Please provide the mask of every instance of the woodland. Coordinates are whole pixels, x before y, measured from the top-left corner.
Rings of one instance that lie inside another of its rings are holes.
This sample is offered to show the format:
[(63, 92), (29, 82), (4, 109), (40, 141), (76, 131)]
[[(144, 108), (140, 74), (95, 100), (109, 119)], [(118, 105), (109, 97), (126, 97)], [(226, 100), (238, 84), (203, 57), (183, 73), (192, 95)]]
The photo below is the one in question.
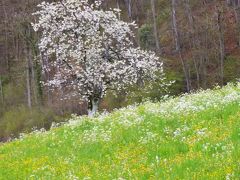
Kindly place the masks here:
[[(229, 82), (235, 83), (239, 81), (240, 73), (240, 0), (234, 0), (111, 0), (104, 0), (100, 6), (104, 10), (117, 8), (121, 10), (118, 18), (127, 23), (135, 22), (137, 28), (133, 28), (132, 47), (139, 47), (147, 52), (154, 52), (150, 59), (154, 60), (155, 56), (160, 58), (164, 74), (164, 79), (160, 73), (154, 82), (138, 80), (125, 88), (121, 88), (114, 92), (106, 89), (106, 95), (98, 101), (100, 112), (109, 111), (129, 105), (143, 102), (147, 100), (158, 101), (167, 96), (176, 96), (183, 94), (225, 85)], [(89, 100), (82, 98), (85, 94), (80, 97), (64, 97), (71, 93), (71, 89), (65, 87), (58, 89), (44, 85), (53, 78), (56, 70), (50, 65), (54, 58), (45, 56), (39, 47), (41, 40), (41, 31), (34, 31), (33, 23), (37, 24), (37, 18), (33, 13), (39, 10), (38, 4), (42, 2), (41, 0), (0, 0), (0, 141), (4, 142), (18, 136), (22, 132), (28, 132), (42, 128), (49, 129), (53, 122), (59, 123), (65, 121), (71, 114), (84, 115), (88, 114)], [(145, 64), (143, 68), (149, 73), (156, 70), (150, 68), (156, 63), (151, 60), (152, 64)], [(144, 51), (137, 51), (139, 56)], [(47, 0), (46, 2), (59, 2)], [(168, 88), (162, 85), (167, 84)]]

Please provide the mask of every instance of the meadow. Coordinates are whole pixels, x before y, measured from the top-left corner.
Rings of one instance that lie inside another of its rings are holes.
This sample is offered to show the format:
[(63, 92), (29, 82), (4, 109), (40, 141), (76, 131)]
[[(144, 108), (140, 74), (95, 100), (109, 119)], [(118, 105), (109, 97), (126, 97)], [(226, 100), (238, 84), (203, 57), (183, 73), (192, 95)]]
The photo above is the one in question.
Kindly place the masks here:
[(240, 179), (240, 84), (230, 84), (222, 88), (218, 87), (212, 90), (199, 91), (191, 94), (185, 94), (175, 98), (167, 97), (162, 102), (149, 102), (120, 109), (110, 113), (104, 112), (93, 118), (73, 116), (68, 123), (60, 124), (53, 124), (50, 131), (38, 130), (28, 134), (22, 134), (20, 139), (0, 145), (0, 180), (40, 179), (50, 180), (105, 179), (113, 179), (117, 180), (130, 179), (200, 179), (204, 180), (209, 179)]

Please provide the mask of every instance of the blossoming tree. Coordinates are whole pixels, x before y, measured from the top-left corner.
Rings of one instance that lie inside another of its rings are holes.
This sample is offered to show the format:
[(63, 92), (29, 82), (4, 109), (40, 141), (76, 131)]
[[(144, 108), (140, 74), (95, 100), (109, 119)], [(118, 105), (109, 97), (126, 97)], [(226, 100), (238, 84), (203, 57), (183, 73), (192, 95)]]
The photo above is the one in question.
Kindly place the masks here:
[(117, 91), (135, 83), (140, 79), (143, 82), (147, 80), (152, 80), (156, 78), (156, 71), (160, 72), (161, 76), (164, 78), (161, 61), (153, 52), (141, 50), (139, 47), (135, 47), (131, 40), (134, 36), (132, 28), (137, 28), (135, 24), (122, 21), (118, 17), (120, 10), (116, 9), (105, 11), (101, 9), (101, 1), (96, 1), (92, 4), (85, 0), (61, 0), (63, 1), (51, 3), (43, 2), (39, 5), (40, 10), (33, 14), (38, 18), (36, 22), (32, 24), (35, 31), (41, 32), (41, 38), (39, 44), (40, 51), (47, 56), (51, 56), (53, 60), (50, 64), (57, 69), (53, 78), (46, 83), (47, 85), (59, 88), (67, 88), (71, 89), (71, 94), (67, 93), (66, 97), (75, 96), (80, 99), (88, 101), (89, 107), (89, 115), (93, 115), (97, 111), (99, 102), (104, 96), (108, 90), (112, 90)]

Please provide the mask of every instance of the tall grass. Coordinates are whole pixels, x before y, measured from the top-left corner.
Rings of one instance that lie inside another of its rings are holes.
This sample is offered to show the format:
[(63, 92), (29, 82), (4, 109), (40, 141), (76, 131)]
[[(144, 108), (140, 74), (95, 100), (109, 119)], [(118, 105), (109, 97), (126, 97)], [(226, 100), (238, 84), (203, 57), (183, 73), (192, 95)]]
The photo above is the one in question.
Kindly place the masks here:
[(20, 139), (0, 146), (0, 179), (240, 179), (240, 173), (240, 85), (229, 85), (221, 89), (208, 90), (189, 95), (185, 95), (162, 102), (158, 103), (152, 103), (148, 102), (138, 106), (132, 106), (118, 110), (110, 114), (104, 114), (100, 115), (96, 118), (90, 119), (86, 117), (81, 117), (73, 116), (69, 122), (62, 126), (56, 128), (52, 127), (51, 131), (45, 132), (37, 131), (27, 135)]

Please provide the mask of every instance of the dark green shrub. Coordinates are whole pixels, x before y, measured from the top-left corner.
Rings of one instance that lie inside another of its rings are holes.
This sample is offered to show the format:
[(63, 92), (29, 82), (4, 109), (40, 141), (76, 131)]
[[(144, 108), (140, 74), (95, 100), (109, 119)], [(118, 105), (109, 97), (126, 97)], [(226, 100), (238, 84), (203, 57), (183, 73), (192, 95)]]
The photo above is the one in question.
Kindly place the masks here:
[(152, 26), (147, 24), (142, 25), (139, 29), (138, 32), (138, 34), (139, 38), (141, 47), (145, 49), (153, 49), (155, 46), (154, 42), (154, 38), (153, 33)]
[(224, 81), (227, 82), (236, 82), (238, 78), (239, 80), (240, 74), (240, 62), (238, 57), (236, 57), (230, 56), (226, 58), (224, 66)]
[(43, 109), (35, 108), (30, 109), (24, 106), (19, 106), (21, 107), (16, 107), (4, 113), (1, 119), (0, 120), (0, 140), (2, 139), (3, 140), (10, 137), (16, 137), (20, 134), (18, 133), (27, 132), (31, 132), (33, 128), (36, 129), (40, 129), (42, 128), (49, 129), (53, 121), (54, 122), (59, 122), (63, 120), (63, 119), (58, 117), (51, 111), (47, 109)]

